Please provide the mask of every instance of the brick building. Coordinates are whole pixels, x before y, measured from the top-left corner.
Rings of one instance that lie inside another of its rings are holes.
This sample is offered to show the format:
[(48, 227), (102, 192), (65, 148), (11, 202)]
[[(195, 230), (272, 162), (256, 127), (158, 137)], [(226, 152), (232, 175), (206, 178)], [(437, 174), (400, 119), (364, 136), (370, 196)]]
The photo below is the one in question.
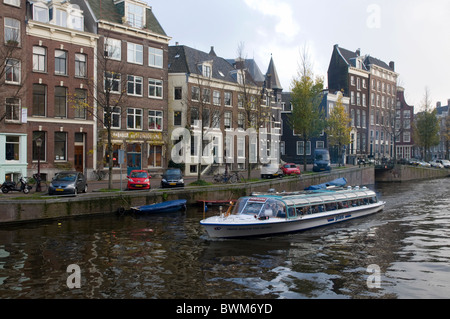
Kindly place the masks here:
[(414, 155), (413, 127), (414, 117), (414, 106), (408, 105), (405, 99), (404, 88), (398, 86), (397, 89), (396, 114), (395, 119), (395, 142), (396, 152), (395, 157), (398, 159), (411, 159)]

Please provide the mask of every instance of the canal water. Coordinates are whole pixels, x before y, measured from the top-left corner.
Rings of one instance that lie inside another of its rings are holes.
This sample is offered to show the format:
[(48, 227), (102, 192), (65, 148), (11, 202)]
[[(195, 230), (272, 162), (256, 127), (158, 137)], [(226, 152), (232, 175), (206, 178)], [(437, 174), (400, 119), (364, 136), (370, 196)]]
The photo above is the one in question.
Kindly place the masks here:
[[(448, 298), (450, 293), (450, 185), (448, 178), (412, 183), (374, 185), (381, 199), (388, 201), (385, 210), (381, 213), (345, 223), (298, 233), (265, 238), (238, 240), (211, 240), (198, 223), (204, 216), (201, 208), (191, 207), (184, 213), (137, 218), (111, 215), (0, 228), (0, 299), (71, 298), (77, 299), (96, 298), (102, 299), (117, 298), (138, 299), (142, 298), (187, 299), (225, 298), (230, 299), (244, 299), (389, 298)], [(80, 288), (69, 287), (73, 273), (69, 265), (76, 265), (80, 271)], [(218, 214), (217, 209), (210, 209), (206, 215)]]

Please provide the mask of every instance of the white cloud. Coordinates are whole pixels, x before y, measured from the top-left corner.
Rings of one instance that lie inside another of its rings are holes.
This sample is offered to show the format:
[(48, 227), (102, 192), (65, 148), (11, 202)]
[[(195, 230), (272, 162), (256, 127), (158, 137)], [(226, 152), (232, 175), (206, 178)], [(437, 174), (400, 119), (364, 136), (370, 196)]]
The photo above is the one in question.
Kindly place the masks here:
[(289, 38), (293, 38), (299, 33), (300, 29), (299, 25), (295, 22), (294, 18), (293, 11), (290, 5), (284, 2), (273, 0), (244, 0), (247, 5), (252, 9), (257, 11), (267, 16), (275, 17), (278, 21), (275, 25), (275, 31), (280, 34), (284, 35)]

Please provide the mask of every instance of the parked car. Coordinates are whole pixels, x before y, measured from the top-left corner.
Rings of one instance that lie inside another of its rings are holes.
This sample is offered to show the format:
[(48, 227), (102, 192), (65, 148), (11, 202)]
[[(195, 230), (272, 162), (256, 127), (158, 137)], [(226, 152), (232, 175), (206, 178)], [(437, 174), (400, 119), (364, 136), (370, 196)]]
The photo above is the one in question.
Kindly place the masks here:
[(169, 187), (183, 187), (185, 186), (182, 173), (180, 169), (176, 168), (170, 168), (166, 170), (162, 176), (161, 182), (161, 186), (162, 188)]
[(443, 159), (439, 159), (435, 161), (443, 165), (445, 169), (446, 168), (450, 168), (450, 161), (448, 160)]
[(297, 166), (296, 164), (292, 163), (285, 163), (281, 168), (282, 171), (284, 175), (299, 175), (301, 174), (300, 170)]
[(150, 189), (151, 187), (151, 183), (150, 181), (151, 177), (146, 170), (132, 170), (128, 176), (127, 175), (128, 180), (127, 187), (129, 190), (146, 189)]
[(430, 168), (431, 166), (432, 165), (424, 161), (418, 161), (418, 165), (417, 163), (418, 166)]
[(52, 180), (48, 189), (49, 195), (76, 195), (80, 192), (86, 193), (88, 189), (87, 179), (81, 172), (71, 171), (64, 171), (56, 174)]
[(444, 165), (440, 163), (436, 160), (432, 160), (434, 161), (430, 161), (429, 164), (432, 166), (430, 167), (439, 168), (444, 168)]
[(283, 172), (280, 168), (278, 164), (275, 164), (271, 163), (269, 164), (264, 164), (261, 169), (261, 178), (264, 179), (272, 178), (277, 177), (282, 178), (283, 176)]

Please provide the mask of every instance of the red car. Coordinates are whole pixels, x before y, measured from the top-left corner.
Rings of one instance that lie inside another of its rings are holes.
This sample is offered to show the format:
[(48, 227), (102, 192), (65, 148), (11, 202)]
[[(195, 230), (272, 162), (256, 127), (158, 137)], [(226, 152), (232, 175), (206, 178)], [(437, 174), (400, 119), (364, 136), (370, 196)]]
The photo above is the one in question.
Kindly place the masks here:
[(127, 176), (128, 180), (128, 182), (127, 186), (129, 190), (144, 189), (150, 189), (151, 187), (150, 179), (151, 177), (146, 170), (134, 170), (132, 171), (131, 171), (129, 176)]
[(281, 167), (281, 171), (282, 169), (284, 175), (299, 175), (301, 174), (300, 170), (297, 166), (296, 164), (292, 163), (286, 163)]

